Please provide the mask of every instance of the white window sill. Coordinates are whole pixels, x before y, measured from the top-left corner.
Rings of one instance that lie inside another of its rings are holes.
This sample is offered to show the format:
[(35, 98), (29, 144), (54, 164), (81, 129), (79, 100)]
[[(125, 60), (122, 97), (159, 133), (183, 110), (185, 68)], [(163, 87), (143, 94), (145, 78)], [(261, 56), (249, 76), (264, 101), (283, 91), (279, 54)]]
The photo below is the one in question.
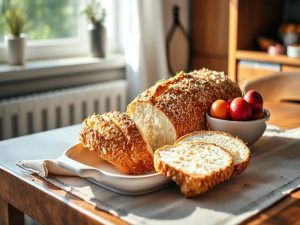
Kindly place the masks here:
[(52, 77), (76, 73), (87, 73), (93, 71), (101, 71), (113, 69), (120, 69), (125, 67), (125, 60), (123, 55), (119, 54), (112, 54), (103, 59), (99, 58), (85, 57), (81, 57), (62, 59), (49, 60), (37, 61), (32, 61), (28, 62), (23, 66), (12, 66), (4, 64), (0, 64), (0, 83), (17, 81), (24, 80), (47, 78)]
[(37, 61), (32, 61), (28, 62), (23, 66), (12, 66), (0, 64), (0, 99), (15, 97), (23, 95), (73, 87), (122, 79), (126, 79), (125, 72), (125, 60), (123, 55), (117, 54), (109, 55), (104, 59), (88, 57), (81, 57), (61, 59)]

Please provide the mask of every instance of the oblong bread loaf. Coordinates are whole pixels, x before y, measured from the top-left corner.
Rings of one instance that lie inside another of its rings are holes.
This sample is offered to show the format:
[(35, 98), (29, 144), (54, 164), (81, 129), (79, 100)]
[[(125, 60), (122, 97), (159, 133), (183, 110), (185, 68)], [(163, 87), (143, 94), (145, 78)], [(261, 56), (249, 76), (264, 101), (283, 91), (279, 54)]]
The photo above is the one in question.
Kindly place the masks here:
[(188, 73), (181, 73), (167, 80), (161, 81), (142, 93), (128, 105), (126, 113), (133, 119), (143, 132), (144, 136), (152, 149), (154, 150), (168, 144), (173, 144), (180, 137), (188, 133), (201, 130), (206, 130), (206, 124), (205, 113), (213, 102), (218, 99), (227, 99), (241, 96), (241, 91), (236, 83), (232, 82), (225, 74), (205, 69)]

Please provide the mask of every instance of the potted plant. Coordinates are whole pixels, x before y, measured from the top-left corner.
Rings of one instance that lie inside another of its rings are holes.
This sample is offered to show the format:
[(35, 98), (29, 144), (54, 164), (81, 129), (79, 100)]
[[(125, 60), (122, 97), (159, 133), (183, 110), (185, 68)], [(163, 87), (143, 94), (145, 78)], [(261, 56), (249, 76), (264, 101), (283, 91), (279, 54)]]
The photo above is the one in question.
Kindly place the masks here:
[(104, 58), (106, 54), (106, 30), (104, 26), (104, 21), (106, 16), (106, 12), (104, 8), (103, 9), (100, 3), (100, 2), (96, 0), (92, 0), (89, 4), (86, 5), (83, 11), (83, 12), (88, 19), (89, 21), (88, 29), (89, 31), (89, 39), (91, 52), (92, 56)]
[(25, 13), (23, 9), (19, 6), (17, 5), (8, 5), (4, 12), (4, 16), (5, 20), (9, 33), (8, 35), (5, 35), (6, 54), (7, 56), (8, 63), (12, 65), (22, 65), (25, 63), (26, 43), (26, 37), (24, 33), (23, 32), (26, 19)]

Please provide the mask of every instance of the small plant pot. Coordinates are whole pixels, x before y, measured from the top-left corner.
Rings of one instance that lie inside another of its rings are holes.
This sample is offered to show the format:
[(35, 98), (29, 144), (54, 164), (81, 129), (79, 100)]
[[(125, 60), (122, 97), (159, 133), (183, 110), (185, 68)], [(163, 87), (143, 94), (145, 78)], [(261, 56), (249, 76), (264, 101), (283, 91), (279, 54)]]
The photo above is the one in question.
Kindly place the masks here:
[(106, 30), (104, 26), (100, 24), (89, 24), (88, 27), (89, 34), (90, 50), (92, 56), (95, 57), (105, 58), (106, 54)]
[(18, 36), (6, 35), (5, 38), (5, 42), (6, 54), (7, 60), (10, 65), (21, 65), (25, 64), (26, 60), (26, 38), (25, 34), (23, 34), (19, 37)]

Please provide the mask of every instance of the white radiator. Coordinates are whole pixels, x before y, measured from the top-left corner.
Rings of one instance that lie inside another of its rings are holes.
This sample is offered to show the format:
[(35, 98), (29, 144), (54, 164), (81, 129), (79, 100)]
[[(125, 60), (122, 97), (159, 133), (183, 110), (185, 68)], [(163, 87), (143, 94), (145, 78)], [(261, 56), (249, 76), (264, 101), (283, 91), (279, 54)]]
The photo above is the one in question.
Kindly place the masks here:
[(0, 140), (23, 135), (51, 129), (79, 123), (88, 115), (94, 113), (102, 113), (108, 111), (117, 110), (121, 111), (125, 110), (126, 105), (127, 87), (125, 80), (119, 80), (110, 82), (67, 89), (37, 94), (6, 100), (0, 101)]

